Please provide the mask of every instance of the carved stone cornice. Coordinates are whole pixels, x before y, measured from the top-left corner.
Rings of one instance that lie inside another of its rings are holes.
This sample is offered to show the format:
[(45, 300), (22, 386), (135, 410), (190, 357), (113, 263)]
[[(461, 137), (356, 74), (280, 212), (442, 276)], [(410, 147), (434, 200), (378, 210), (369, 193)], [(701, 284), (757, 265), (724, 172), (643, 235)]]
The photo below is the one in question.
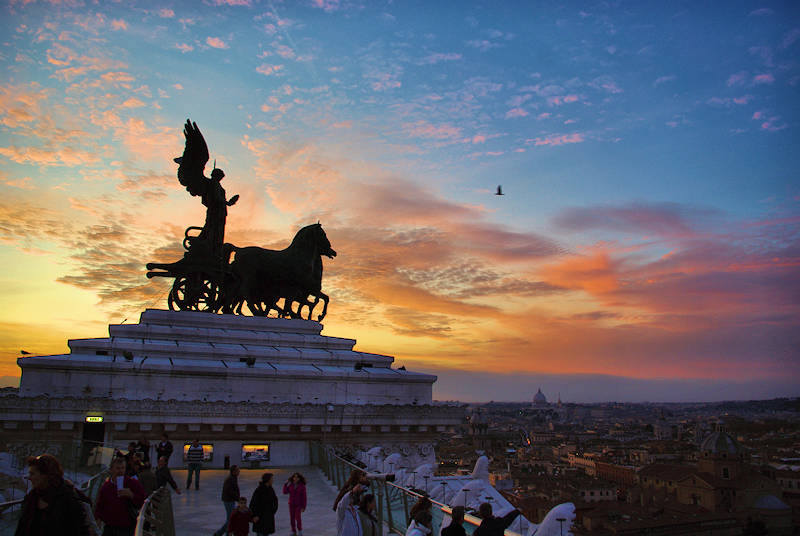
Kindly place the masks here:
[(255, 419), (267, 421), (278, 420), (329, 422), (401, 422), (426, 425), (439, 424), (457, 424), (462, 422), (465, 414), (465, 406), (453, 405), (371, 405), (297, 404), (287, 403), (210, 401), (196, 400), (190, 401), (145, 399), (141, 400), (115, 399), (100, 397), (50, 397), (46, 396), (22, 397), (16, 394), (0, 394), (0, 419), (9, 418), (13, 415), (67, 415), (95, 412), (122, 417), (145, 415), (155, 420), (169, 419), (175, 421), (183, 418), (211, 420), (243, 418), (249, 420)]

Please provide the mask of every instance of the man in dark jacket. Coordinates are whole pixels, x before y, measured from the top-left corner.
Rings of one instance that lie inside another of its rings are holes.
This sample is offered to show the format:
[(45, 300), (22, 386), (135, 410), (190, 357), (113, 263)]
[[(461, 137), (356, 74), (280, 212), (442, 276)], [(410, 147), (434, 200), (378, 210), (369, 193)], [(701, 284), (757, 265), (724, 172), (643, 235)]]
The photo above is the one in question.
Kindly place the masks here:
[(278, 507), (278, 500), (275, 492), (272, 486), (272, 481), (273, 477), (272, 473), (264, 473), (258, 486), (252, 496), (249, 507), (253, 515), (253, 529), (257, 536), (265, 536), (275, 533), (275, 521), (274, 517)]
[(173, 452), (173, 446), (171, 442), (170, 442), (166, 433), (161, 435), (161, 441), (156, 446), (156, 450), (158, 458), (165, 457), (168, 462), (170, 457)]
[(473, 532), (473, 536), (503, 536), (505, 531), (513, 522), (520, 513), (516, 508), (504, 516), (500, 518), (493, 516), (491, 503), (482, 503), (479, 507), (479, 514), (482, 519), (480, 526)]
[(166, 456), (161, 456), (158, 460), (158, 466), (156, 470), (156, 486), (159, 488), (168, 484), (174, 489), (177, 494), (181, 494), (180, 490), (172, 476), (167, 464), (168, 460)]
[(226, 511), (226, 517), (222, 527), (215, 532), (215, 536), (222, 536), (227, 533), (228, 525), (232, 512), (240, 496), (238, 481), (238, 476), (240, 471), (237, 465), (233, 465), (230, 469), (230, 474), (224, 482), (221, 497), (223, 503)]
[(465, 512), (465, 508), (462, 506), (456, 506), (452, 508), (451, 521), (449, 525), (441, 530), (441, 536), (466, 536), (466, 532), (463, 526)]
[(27, 459), (29, 474), (28, 478), (33, 488), (25, 497), (15, 535), (24, 536), (35, 534), (57, 534), (67, 536), (88, 536), (90, 531), (82, 501), (86, 497), (76, 489), (73, 484), (63, 478), (63, 470), (57, 459), (50, 454)]

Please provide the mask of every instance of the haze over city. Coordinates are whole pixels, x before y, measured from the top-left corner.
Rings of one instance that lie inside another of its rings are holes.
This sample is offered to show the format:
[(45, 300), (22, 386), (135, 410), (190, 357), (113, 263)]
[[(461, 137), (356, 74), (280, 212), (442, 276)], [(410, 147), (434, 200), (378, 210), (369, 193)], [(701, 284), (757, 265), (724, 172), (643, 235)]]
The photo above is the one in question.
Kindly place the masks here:
[(105, 336), (108, 323), (135, 322), (145, 308), (165, 308), (170, 281), (145, 279), (145, 262), (179, 258), (184, 227), (203, 224), (205, 209), (178, 184), (174, 159), (184, 148), (182, 125), (188, 117), (197, 122), (224, 177), (224, 188), (240, 201), (228, 210), (226, 242), (283, 249), (300, 227), (320, 221), (339, 256), (325, 262), (323, 289), (331, 298), (324, 334), (358, 339), (357, 350), (394, 355), (396, 366), (438, 374), (434, 398), (473, 401), (530, 399), (540, 386), (551, 401), (682, 401), (765, 398), (800, 395), (800, 194), (798, 153), (800, 13), (792, 2), (747, 2), (653, 6), (639, 3), (464, 3), (309, 1), (210, 0), (166, 3), (5, 2), (2, 9), (0, 108), (0, 371), (3, 385), (18, 385), (20, 349), (35, 354), (63, 353), (68, 338)]

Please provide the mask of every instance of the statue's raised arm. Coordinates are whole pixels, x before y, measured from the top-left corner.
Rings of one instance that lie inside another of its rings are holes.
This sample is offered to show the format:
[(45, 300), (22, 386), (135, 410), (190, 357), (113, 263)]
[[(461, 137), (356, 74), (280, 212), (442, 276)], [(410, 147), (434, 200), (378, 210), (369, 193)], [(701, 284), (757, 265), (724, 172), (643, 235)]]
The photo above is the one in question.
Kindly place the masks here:
[(174, 159), (175, 162), (179, 164), (177, 175), (180, 183), (194, 196), (205, 193), (207, 180), (204, 174), (205, 165), (209, 159), (209, 152), (205, 139), (196, 124), (187, 119), (184, 129), (184, 133), (186, 141), (183, 155)]

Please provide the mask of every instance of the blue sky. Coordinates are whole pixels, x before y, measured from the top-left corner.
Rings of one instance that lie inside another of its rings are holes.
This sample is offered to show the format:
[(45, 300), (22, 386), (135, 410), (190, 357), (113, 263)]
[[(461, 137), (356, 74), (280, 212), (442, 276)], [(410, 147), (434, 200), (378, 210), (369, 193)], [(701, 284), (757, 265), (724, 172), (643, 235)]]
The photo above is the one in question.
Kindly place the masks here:
[[(690, 380), (697, 397), (731, 396), (739, 382), (760, 378), (784, 394), (797, 384), (799, 182), (797, 176), (800, 10), (796, 3), (726, 2), (644, 5), (640, 3), (491, 3), (210, 0), (205, 2), (113, 3), (14, 1), (3, 4), (0, 101), (0, 256), (10, 268), (0, 283), (7, 309), (0, 330), (6, 337), (0, 372), (14, 378), (19, 345), (34, 342), (38, 352), (62, 351), (65, 337), (101, 336), (107, 323), (134, 316), (146, 306), (162, 306), (166, 282), (144, 280), (143, 261), (174, 255), (183, 228), (202, 223), (202, 207), (178, 186), (171, 158), (182, 152), (181, 125), (188, 116), (198, 123), (226, 177), (226, 189), (243, 197), (229, 213), (228, 240), (281, 248), (300, 226), (321, 220), (340, 256), (326, 264), (326, 287), (333, 300), (325, 331), (358, 338), (363, 349), (396, 355), (399, 363), (470, 374), (478, 361), (499, 374), (548, 375), (593, 374), (658, 382)], [(444, 381), (447, 399), (474, 395)], [(482, 397), (498, 399), (504, 390), (497, 379)], [(724, 389), (701, 387), (712, 380), (733, 382)], [(508, 195), (491, 195), (499, 183)]]

